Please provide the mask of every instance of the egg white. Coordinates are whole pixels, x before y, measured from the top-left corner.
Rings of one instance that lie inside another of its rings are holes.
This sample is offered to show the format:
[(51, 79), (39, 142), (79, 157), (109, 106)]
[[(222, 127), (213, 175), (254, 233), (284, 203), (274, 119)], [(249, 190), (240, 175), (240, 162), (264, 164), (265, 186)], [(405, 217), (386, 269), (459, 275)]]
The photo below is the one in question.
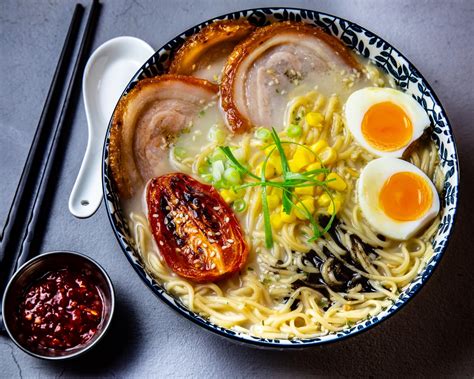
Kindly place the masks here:
[[(358, 143), (367, 150), (373, 154), (380, 157), (392, 157), (399, 158), (411, 143), (421, 137), (425, 128), (431, 124), (427, 114), (421, 105), (409, 95), (397, 90), (390, 88), (367, 87), (360, 90), (356, 91), (350, 95), (344, 107), (344, 114), (346, 125)], [(412, 137), (408, 143), (403, 147), (394, 151), (388, 151), (378, 150), (367, 142), (362, 132), (362, 121), (367, 111), (374, 105), (383, 102), (390, 102), (397, 105), (402, 108), (412, 123), (413, 131)]]
[[(439, 197), (435, 187), (426, 174), (417, 167), (410, 163), (403, 160), (389, 157), (382, 157), (374, 160), (368, 163), (362, 171), (357, 184), (358, 201), (363, 215), (373, 228), (379, 233), (390, 238), (398, 240), (405, 240), (410, 238), (415, 234), (438, 214), (440, 207)], [(432, 192), (432, 203), (430, 207), (419, 219), (411, 221), (400, 221), (390, 218), (379, 205), (379, 195), (382, 188), (388, 178), (398, 172), (411, 172), (422, 177)]]

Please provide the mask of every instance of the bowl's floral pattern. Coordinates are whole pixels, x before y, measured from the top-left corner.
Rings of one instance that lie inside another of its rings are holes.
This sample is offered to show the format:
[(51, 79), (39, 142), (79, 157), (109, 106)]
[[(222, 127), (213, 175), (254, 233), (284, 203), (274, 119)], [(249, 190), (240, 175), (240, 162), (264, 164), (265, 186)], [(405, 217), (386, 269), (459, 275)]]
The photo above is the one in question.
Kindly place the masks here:
[(458, 198), (459, 180), (459, 169), (455, 141), (446, 115), (438, 99), (429, 85), (415, 67), (397, 50), (378, 36), (354, 23), (331, 15), (309, 10), (290, 8), (260, 8), (231, 13), (209, 20), (190, 29), (167, 43), (152, 56), (135, 75), (123, 93), (130, 91), (140, 79), (161, 74), (167, 69), (171, 54), (182, 44), (184, 40), (215, 20), (245, 18), (255, 25), (262, 26), (274, 22), (286, 20), (300, 21), (319, 26), (345, 43), (350, 49), (367, 58), (387, 72), (401, 88), (415, 98), (426, 110), (433, 126), (433, 138), (439, 149), (442, 169), (445, 175), (444, 189), (441, 198), (441, 224), (433, 242), (434, 246), (434, 254), (423, 270), (391, 306), (375, 316), (340, 332), (315, 338), (283, 340), (259, 338), (220, 327), (187, 309), (182, 303), (171, 295), (146, 272), (142, 259), (136, 250), (120, 208), (120, 203), (109, 175), (108, 155), (110, 127), (106, 137), (103, 153), (103, 187), (106, 206), (112, 227), (124, 252), (132, 265), (144, 281), (162, 300), (187, 318), (211, 331), (238, 341), (268, 347), (299, 347), (322, 344), (347, 337), (368, 329), (390, 316), (407, 303), (429, 278), (445, 251), (454, 222)]

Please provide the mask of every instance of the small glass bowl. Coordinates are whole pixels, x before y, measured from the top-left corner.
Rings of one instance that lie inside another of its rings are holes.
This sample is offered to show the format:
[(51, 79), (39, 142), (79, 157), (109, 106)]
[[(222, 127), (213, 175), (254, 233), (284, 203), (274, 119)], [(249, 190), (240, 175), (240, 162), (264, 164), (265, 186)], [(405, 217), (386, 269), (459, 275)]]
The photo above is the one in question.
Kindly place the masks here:
[[(88, 351), (100, 341), (110, 326), (115, 306), (115, 297), (113, 285), (108, 275), (99, 264), (90, 258), (80, 253), (69, 251), (52, 251), (40, 255), (30, 260), (20, 267), (7, 284), (3, 299), (2, 312), (4, 325), (8, 334), (17, 346), (27, 353), (35, 357), (50, 360), (61, 360), (73, 358), (83, 354)], [(85, 343), (65, 350), (55, 350), (33, 349), (25, 345), (19, 337), (19, 331), (17, 327), (17, 314), (19, 305), (27, 288), (50, 271), (59, 270), (69, 268), (80, 271), (85, 269), (91, 272), (102, 294), (103, 308), (104, 308), (102, 321), (95, 335)]]

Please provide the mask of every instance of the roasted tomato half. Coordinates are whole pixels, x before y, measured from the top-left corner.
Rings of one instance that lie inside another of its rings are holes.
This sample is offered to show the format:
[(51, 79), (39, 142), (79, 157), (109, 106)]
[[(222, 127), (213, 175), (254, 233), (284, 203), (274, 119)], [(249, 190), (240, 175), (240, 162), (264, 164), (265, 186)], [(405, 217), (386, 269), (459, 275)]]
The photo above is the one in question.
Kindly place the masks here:
[(211, 186), (200, 183), (186, 174), (174, 173), (154, 178), (149, 183), (147, 189), (148, 218), (150, 223), (153, 235), (161, 253), (169, 267), (176, 273), (181, 276), (197, 282), (214, 282), (240, 270), (246, 261), (248, 253), (248, 248), (238, 221), (232, 211), (216, 190)]

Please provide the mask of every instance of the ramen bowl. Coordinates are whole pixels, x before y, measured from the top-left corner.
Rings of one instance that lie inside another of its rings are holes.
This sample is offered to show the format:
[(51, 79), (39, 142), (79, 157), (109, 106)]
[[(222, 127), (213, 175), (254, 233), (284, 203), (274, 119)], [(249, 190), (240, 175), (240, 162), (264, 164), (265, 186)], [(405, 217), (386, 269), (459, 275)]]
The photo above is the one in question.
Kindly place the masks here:
[(125, 255), (143, 281), (159, 298), (183, 316), (200, 326), (214, 333), (238, 342), (262, 347), (285, 348), (299, 348), (323, 344), (341, 340), (360, 333), (373, 327), (397, 312), (418, 292), (432, 274), (445, 252), (454, 223), (458, 199), (459, 171), (456, 147), (453, 134), (445, 112), (433, 90), (416, 68), (396, 49), (380, 37), (356, 24), (332, 15), (310, 10), (291, 8), (259, 8), (230, 13), (204, 22), (189, 29), (164, 45), (141, 67), (124, 90), (124, 95), (134, 88), (139, 80), (162, 74), (168, 68), (173, 52), (181, 46), (185, 40), (201, 30), (205, 26), (217, 20), (236, 19), (245, 19), (257, 26), (263, 26), (270, 23), (288, 20), (302, 22), (321, 27), (328, 33), (337, 38), (350, 49), (361, 56), (366, 58), (390, 76), (398, 87), (417, 101), (424, 109), (428, 115), (433, 129), (432, 138), (438, 150), (441, 170), (444, 176), (444, 184), (441, 196), (440, 224), (433, 238), (432, 243), (434, 252), (424, 267), (390, 306), (376, 315), (340, 331), (311, 338), (301, 338), (283, 339), (258, 337), (219, 326), (200, 315), (190, 310), (178, 299), (171, 294), (149, 274), (139, 253), (123, 213), (117, 190), (111, 178), (111, 171), (109, 159), (110, 133), (110, 124), (105, 140), (103, 154), (103, 186), (106, 208), (112, 228)]

